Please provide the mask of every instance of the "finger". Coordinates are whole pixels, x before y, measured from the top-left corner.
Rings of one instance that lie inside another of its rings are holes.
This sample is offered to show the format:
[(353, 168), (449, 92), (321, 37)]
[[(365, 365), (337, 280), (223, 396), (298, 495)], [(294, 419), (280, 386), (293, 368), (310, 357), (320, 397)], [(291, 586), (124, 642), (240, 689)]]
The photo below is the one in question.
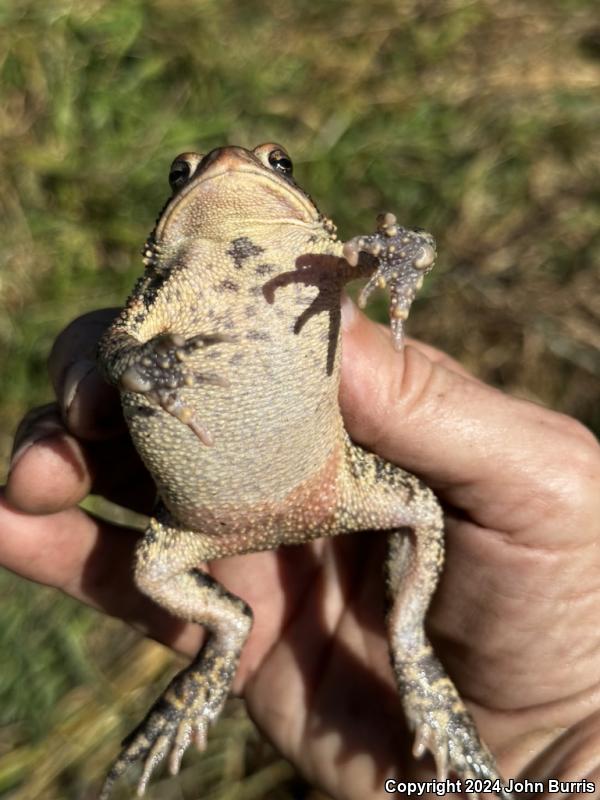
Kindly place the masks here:
[[(431, 362), (435, 363), (476, 382), (481, 382), (461, 364), (446, 353), (429, 344), (407, 336), (404, 343), (413, 347), (426, 356)], [(359, 321), (356, 317), (367, 319), (359, 310), (350, 297), (345, 292), (342, 296), (342, 319), (344, 330), (351, 330)], [(391, 343), (392, 339), (390, 327), (379, 323), (372, 323), (381, 333), (382, 338)]]
[(77, 504), (90, 492), (92, 481), (91, 470), (80, 443), (66, 431), (57, 404), (53, 403), (30, 411), (20, 424), (15, 437), (6, 490), (7, 498), (13, 507), (27, 513), (51, 513)]
[(76, 508), (45, 516), (33, 516), (22, 514), (11, 507), (0, 491), (0, 562), (14, 572), (28, 579), (57, 588), (87, 604), (114, 616), (120, 617), (144, 633), (175, 648), (186, 655), (196, 653), (200, 639), (200, 632), (197, 626), (187, 625), (175, 619), (139, 591), (132, 581), (133, 552), (138, 536), (136, 532), (101, 521)]
[(49, 374), (54, 387), (60, 410), (69, 430), (80, 438), (96, 440), (124, 430), (124, 423), (121, 412), (118, 391), (107, 383), (99, 372), (96, 361), (96, 351), (99, 338), (117, 313), (115, 309), (103, 309), (85, 315), (75, 320), (60, 333), (53, 346), (48, 363)]
[(409, 346), (400, 355), (391, 348), (388, 334), (355, 309), (344, 310), (344, 344), (340, 401), (348, 431), (355, 440), (384, 457), (419, 475), (449, 503), (461, 509), (466, 509), (479, 524), (504, 530), (524, 529), (547, 515), (549, 508), (565, 500), (565, 468), (555, 453), (569, 453), (587, 446), (588, 437), (577, 424), (560, 415), (529, 402), (510, 397), (463, 374), (444, 359), (433, 360), (426, 348)]
[[(457, 361), (447, 354), (424, 342), (407, 337), (406, 344), (412, 347), (428, 358), (431, 362), (474, 382), (481, 383), (476, 377)], [(382, 326), (387, 337), (390, 338), (390, 333)]]
[(147, 514), (154, 503), (155, 487), (126, 434), (106, 441), (82, 442), (67, 431), (56, 404), (49, 404), (28, 413), (17, 431), (6, 491), (6, 497), (15, 509), (32, 514), (47, 514), (66, 509), (82, 501), (89, 493), (98, 494), (114, 502)]

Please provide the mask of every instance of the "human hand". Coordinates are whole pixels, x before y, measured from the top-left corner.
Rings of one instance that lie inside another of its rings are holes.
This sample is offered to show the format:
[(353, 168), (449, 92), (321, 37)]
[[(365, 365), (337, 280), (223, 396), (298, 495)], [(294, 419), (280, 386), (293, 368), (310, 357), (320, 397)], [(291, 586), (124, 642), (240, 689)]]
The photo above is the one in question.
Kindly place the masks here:
[[(599, 634), (595, 629), (597, 552), (600, 459), (594, 438), (573, 420), (501, 394), (469, 377), (454, 362), (431, 348), (414, 342), (401, 357), (390, 347), (388, 334), (346, 305), (342, 406), (352, 438), (422, 477), (447, 505), (448, 563), (429, 618), (432, 638), (506, 775), (600, 777), (600, 699), (595, 684), (600, 659)], [(235, 688), (244, 693), (250, 712), (267, 736), (313, 781), (338, 798), (382, 797), (385, 778), (410, 779), (432, 777), (429, 761), (417, 766), (410, 757), (410, 735), (406, 730), (389, 665), (383, 621), (382, 536), (363, 534), (213, 562), (210, 573), (254, 608), (256, 623), (241, 660)], [(21, 441), (21, 457), (12, 470), (1, 514), (0, 562), (29, 578), (53, 585), (132, 624), (190, 656), (197, 651), (202, 637), (198, 627), (177, 622), (138, 592), (131, 579), (131, 558), (137, 535), (88, 516), (75, 506), (90, 490), (145, 512), (151, 508), (154, 490), (119, 422), (118, 395), (101, 381), (92, 364), (95, 342), (112, 315), (102, 312), (79, 319), (59, 338), (49, 365), (69, 433), (54, 410), (45, 411), (29, 429), (28, 438), (48, 434), (30, 446)]]

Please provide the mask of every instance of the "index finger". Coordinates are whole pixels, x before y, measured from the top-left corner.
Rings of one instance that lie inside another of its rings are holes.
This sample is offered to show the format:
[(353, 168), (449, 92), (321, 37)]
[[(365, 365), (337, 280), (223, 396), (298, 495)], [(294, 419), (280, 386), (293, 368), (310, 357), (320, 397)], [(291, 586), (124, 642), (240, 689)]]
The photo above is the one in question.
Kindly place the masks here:
[(17, 430), (7, 486), (7, 497), (14, 508), (32, 514), (57, 512), (77, 504), (90, 492), (101, 495), (114, 502), (146, 512), (152, 505), (155, 494), (154, 486), (130, 442), (121, 412), (118, 392), (104, 381), (97, 368), (95, 356), (98, 339), (117, 312), (109, 309), (90, 313), (78, 318), (60, 333), (50, 353), (48, 367), (58, 402), (29, 412)]

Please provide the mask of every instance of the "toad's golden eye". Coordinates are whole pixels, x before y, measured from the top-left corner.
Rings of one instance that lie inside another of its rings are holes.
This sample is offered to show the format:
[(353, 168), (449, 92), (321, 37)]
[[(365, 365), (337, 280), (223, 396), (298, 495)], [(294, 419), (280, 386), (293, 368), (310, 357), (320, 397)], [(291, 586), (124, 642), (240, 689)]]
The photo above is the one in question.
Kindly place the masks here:
[(183, 153), (176, 157), (171, 165), (169, 173), (169, 184), (174, 192), (178, 190), (188, 182), (195, 171), (197, 166), (202, 159), (202, 155), (197, 153)]
[(279, 148), (278, 148), (271, 151), (268, 156), (269, 163), (273, 169), (287, 176), (291, 176), (293, 172), (293, 165), (291, 159), (285, 151)]

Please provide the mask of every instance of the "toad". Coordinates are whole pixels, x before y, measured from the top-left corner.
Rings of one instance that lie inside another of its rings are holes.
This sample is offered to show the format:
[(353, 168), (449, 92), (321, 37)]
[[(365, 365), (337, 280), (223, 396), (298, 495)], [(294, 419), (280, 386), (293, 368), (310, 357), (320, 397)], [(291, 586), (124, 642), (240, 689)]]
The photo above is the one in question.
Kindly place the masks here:
[(136, 552), (135, 581), (140, 589), (177, 617), (203, 625), (208, 636), (193, 662), (175, 677), (136, 729), (128, 737), (102, 788), (101, 800), (108, 798), (114, 781), (135, 761), (143, 764), (137, 792), (143, 793), (156, 765), (167, 758), (171, 772), (177, 773), (184, 752), (192, 742), (202, 749), (210, 726), (222, 710), (253, 620), (252, 609), (202, 570), (202, 562), (362, 530), (387, 531), (388, 544), (385, 573), (388, 606), (386, 619), (392, 665), (405, 715), (415, 734), (414, 756), (432, 753), (440, 780), (451, 773), (463, 778), (499, 779), (494, 759), (479, 737), (473, 721), (427, 639), (423, 622), (444, 561), (443, 513), (433, 493), (419, 479), (355, 444), (346, 433), (338, 402), (340, 366), (340, 297), (345, 283), (361, 276), (368, 279), (358, 299), (362, 306), (374, 288), (389, 288), (392, 343), (401, 350), (404, 324), (415, 295), (435, 260), (435, 242), (426, 231), (402, 227), (391, 213), (379, 217), (375, 233), (340, 242), (335, 227), (294, 180), (291, 158), (279, 144), (263, 144), (251, 150), (233, 146), (217, 148), (206, 155), (186, 153), (175, 158), (169, 174), (172, 193), (144, 247), (145, 268), (124, 308), (100, 340), (99, 361), (106, 378), (120, 389), (123, 410), (134, 444), (156, 483), (159, 500)]

